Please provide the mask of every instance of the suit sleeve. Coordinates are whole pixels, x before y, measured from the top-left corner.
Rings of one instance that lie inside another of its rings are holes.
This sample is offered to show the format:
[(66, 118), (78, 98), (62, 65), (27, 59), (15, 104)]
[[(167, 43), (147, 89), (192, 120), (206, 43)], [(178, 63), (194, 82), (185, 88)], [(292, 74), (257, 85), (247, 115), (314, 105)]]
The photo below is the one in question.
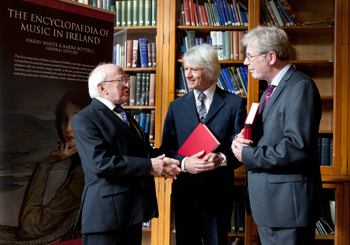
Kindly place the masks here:
[(151, 176), (150, 174), (151, 168), (151, 160), (146, 157), (141, 156), (137, 157), (133, 154), (135, 151), (128, 139), (120, 139), (116, 143), (117, 145), (112, 146), (110, 142), (107, 142), (100, 129), (90, 118), (80, 114), (76, 114), (73, 118), (72, 123), (77, 149), (82, 161), (84, 167), (89, 169), (83, 172), (90, 172), (102, 178), (106, 178), (111, 180), (125, 182), (130, 182), (130, 181), (145, 185)]
[(314, 161), (315, 153), (317, 158), (317, 142), (315, 147), (315, 139), (317, 141), (317, 137), (321, 113), (321, 103), (319, 93), (314, 83), (308, 79), (304, 78), (303, 80), (297, 83), (291, 88), (281, 93), (288, 93), (288, 96), (284, 96), (285, 101), (277, 101), (270, 110), (275, 109), (273, 116), (268, 115), (263, 124), (263, 133), (258, 143), (258, 147), (243, 147), (242, 155), (243, 163), (247, 170), (278, 171), (284, 170), (295, 171), (303, 165), (304, 170), (309, 163)]

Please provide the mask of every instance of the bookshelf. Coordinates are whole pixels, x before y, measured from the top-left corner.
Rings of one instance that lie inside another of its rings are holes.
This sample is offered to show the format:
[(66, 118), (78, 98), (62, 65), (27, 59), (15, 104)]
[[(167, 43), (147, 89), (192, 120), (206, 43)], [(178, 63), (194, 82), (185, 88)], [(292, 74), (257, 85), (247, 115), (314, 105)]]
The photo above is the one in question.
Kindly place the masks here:
[[(288, 0), (289, 3), (300, 22), (313, 22), (334, 17), (334, 25), (308, 26), (286, 26), (280, 27), (288, 33), (292, 45), (291, 56), (291, 63), (295, 65), (297, 69), (309, 75), (316, 83), (321, 95), (323, 110), (323, 114), (319, 133), (321, 137), (333, 138), (332, 165), (328, 166), (321, 166), (322, 181), (326, 199), (334, 199), (336, 204), (334, 235), (316, 236), (316, 244), (349, 244), (350, 216), (350, 169), (348, 165), (350, 142), (349, 132), (350, 128), (349, 112), (350, 104), (349, 72), (350, 68), (349, 55), (349, 34), (350, 30), (349, 19), (350, 10), (349, 1), (345, 0)], [(182, 0), (171, 1), (163, 0), (157, 0), (157, 26), (143, 26), (115, 27), (114, 31), (116, 32), (126, 29), (131, 36), (137, 37), (141, 35), (157, 36), (157, 68), (131, 68), (125, 69), (127, 73), (131, 74), (139, 72), (155, 72), (157, 76), (156, 103), (154, 107), (129, 107), (130, 110), (156, 110), (155, 137), (154, 143), (156, 147), (160, 147), (163, 124), (169, 103), (181, 95), (176, 92), (176, 82), (178, 69), (181, 65), (181, 60), (178, 56), (178, 43), (177, 34), (189, 30), (193, 30), (200, 36), (206, 36), (212, 31), (230, 31), (235, 30), (242, 31), (249, 30), (261, 24), (261, 9), (265, 6), (264, 0), (242, 0), (241, 2), (248, 7), (248, 26), (185, 26), (179, 24), (179, 13)], [(166, 244), (175, 244), (173, 240), (175, 230), (171, 226), (172, 215), (171, 202), (172, 179), (156, 178), (156, 188), (160, 215), (158, 219), (152, 220), (152, 228), (143, 232), (143, 244), (161, 245)], [(257, 229), (251, 216), (245, 216), (245, 226), (243, 234), (229, 233), (229, 241), (238, 236), (242, 238), (240, 244), (258, 244), (258, 238)], [(253, 102), (258, 102), (261, 93), (264, 89), (263, 84), (248, 75), (248, 95), (244, 97), (249, 105)], [(244, 166), (235, 171), (235, 184), (240, 187), (245, 185)], [(221, 62), (222, 67), (236, 66), (243, 65), (243, 60), (226, 60)], [(199, 4), (204, 4), (205, 0), (198, 0)], [(323, 207), (328, 210), (327, 201)], [(329, 214), (325, 215), (329, 220)]]

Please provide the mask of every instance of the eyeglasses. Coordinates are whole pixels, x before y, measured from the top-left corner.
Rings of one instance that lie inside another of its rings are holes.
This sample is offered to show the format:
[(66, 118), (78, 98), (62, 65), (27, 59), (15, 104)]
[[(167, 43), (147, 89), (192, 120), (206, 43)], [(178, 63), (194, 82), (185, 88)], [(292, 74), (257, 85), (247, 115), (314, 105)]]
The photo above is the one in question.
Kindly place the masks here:
[(125, 82), (130, 82), (124, 77), (122, 78), (121, 78), (113, 80), (103, 81), (104, 82), (116, 82), (114, 81), (118, 82), (123, 85), (127, 83)]
[(260, 54), (259, 54), (251, 56), (247, 54), (245, 58), (245, 60), (246, 60), (251, 63), (252, 62), (256, 59), (254, 58), (256, 58), (262, 55), (266, 55), (268, 53), (262, 53)]

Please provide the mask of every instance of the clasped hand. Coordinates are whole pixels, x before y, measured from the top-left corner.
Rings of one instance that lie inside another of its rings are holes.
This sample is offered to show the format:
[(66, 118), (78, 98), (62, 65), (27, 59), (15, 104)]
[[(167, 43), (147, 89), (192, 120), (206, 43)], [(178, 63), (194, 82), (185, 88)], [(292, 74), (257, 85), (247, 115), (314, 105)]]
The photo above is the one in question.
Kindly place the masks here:
[(185, 160), (185, 170), (192, 174), (196, 174), (207, 171), (213, 170), (219, 166), (220, 166), (223, 160), (224, 160), (220, 153), (210, 153), (206, 155), (205, 155), (202, 160), (201, 157), (205, 154), (204, 150), (193, 155)]
[(151, 158), (152, 165), (151, 174), (152, 175), (160, 177), (161, 176), (165, 176), (165, 178), (169, 177), (175, 179), (177, 179), (177, 175), (181, 172), (181, 168), (177, 167), (181, 164), (178, 160), (166, 157), (163, 153), (163, 155), (161, 155), (156, 158)]
[(242, 154), (243, 146), (251, 146), (253, 145), (253, 141), (252, 140), (244, 139), (243, 135), (244, 129), (242, 129), (240, 133), (237, 135), (236, 139), (232, 141), (231, 148), (233, 153), (237, 159), (241, 162), (242, 162)]

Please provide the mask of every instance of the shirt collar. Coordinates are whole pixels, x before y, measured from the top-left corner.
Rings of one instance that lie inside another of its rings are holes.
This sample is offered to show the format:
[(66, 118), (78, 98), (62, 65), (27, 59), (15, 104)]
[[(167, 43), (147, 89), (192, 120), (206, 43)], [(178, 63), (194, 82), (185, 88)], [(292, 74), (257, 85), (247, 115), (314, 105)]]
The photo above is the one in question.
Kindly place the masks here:
[(98, 100), (106, 106), (111, 110), (113, 110), (116, 106), (110, 101), (104, 98), (100, 97), (96, 97), (97, 101)]
[(271, 84), (272, 85), (278, 86), (278, 85), (282, 78), (291, 66), (290, 64), (287, 64), (275, 77), (272, 81)]
[[(216, 88), (216, 84), (214, 83), (213, 85), (208, 88), (208, 89), (203, 92), (206, 96), (209, 101), (211, 101), (214, 95)], [(198, 98), (198, 96), (201, 92), (195, 89), (194, 90), (194, 94), (196, 101)]]

